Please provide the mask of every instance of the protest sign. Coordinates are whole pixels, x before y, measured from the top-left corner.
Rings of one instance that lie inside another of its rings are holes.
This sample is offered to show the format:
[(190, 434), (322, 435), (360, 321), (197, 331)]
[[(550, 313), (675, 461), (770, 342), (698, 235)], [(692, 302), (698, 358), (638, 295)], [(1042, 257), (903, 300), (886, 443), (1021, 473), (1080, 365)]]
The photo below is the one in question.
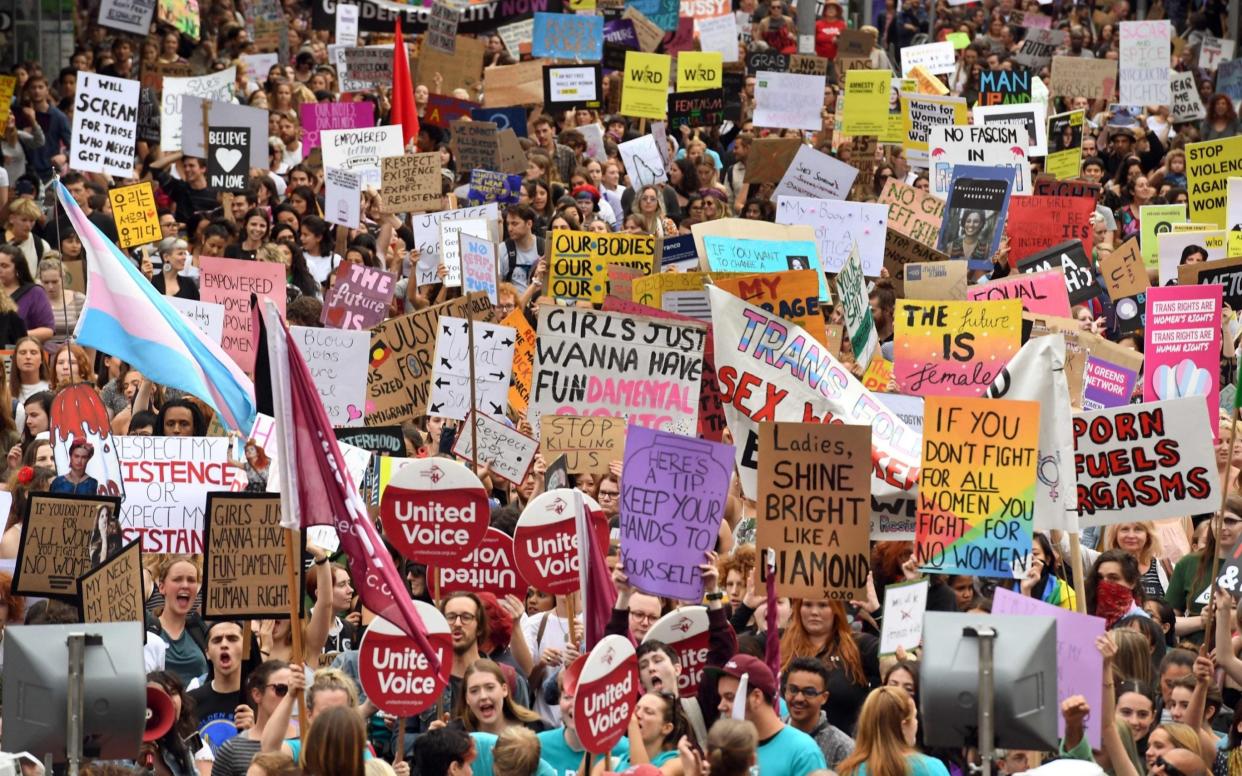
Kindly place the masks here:
[(724, 120), (724, 94), (722, 89), (710, 89), (691, 92), (679, 92), (669, 95), (669, 128), (676, 130), (683, 126), (693, 128), (719, 126)]
[(918, 581), (886, 585), (883, 604), (886, 615), (882, 624), (879, 649), (879, 655), (890, 655), (895, 653), (898, 647), (909, 651), (921, 646), (923, 633), (923, 616), (926, 610), (929, 582), (926, 578)]
[(957, 164), (953, 168), (948, 197), (936, 248), (952, 259), (966, 259), (971, 269), (991, 269), (991, 258), (997, 251), (1003, 231), (1015, 178), (1015, 169), (1006, 167), (998, 168), (975, 165)]
[(540, 448), (547, 459), (564, 458), (569, 473), (593, 473), (607, 471), (613, 462), (623, 462), (627, 424), (625, 418), (606, 416), (546, 415), (541, 418), (539, 429)]
[[(416, 272), (418, 285), (439, 284), (441, 280), (438, 274), (438, 269), (442, 262), (442, 225), (447, 222), (468, 219), (480, 219), (489, 223), (499, 222), (499, 207), (495, 202), (448, 211), (437, 211), (420, 214), (412, 218), (412, 225), (415, 244), (414, 248), (420, 252), (416, 267), (411, 270), (411, 277)], [(446, 262), (450, 271), (456, 273), (458, 269), (458, 261)]]
[(249, 261), (206, 256), (200, 256), (200, 300), (225, 305), (225, 315), (221, 347), (246, 372), (254, 370), (255, 346), (250, 301), (251, 295), (257, 295), (261, 300), (270, 299), (284, 317), (287, 299), (284, 266), (277, 263)]
[(551, 242), (549, 246), (549, 292), (552, 297), (563, 300), (588, 300), (595, 303), (602, 303), (607, 290), (607, 271), (609, 266), (626, 266), (640, 269), (645, 276), (653, 271), (655, 262), (655, 238), (649, 235), (608, 234), (555, 230), (551, 234)]
[(967, 300), (974, 301), (1005, 300), (1015, 299), (1021, 302), (1023, 310), (1033, 313), (1065, 317), (1071, 317), (1071, 308), (1063, 271), (1058, 268), (1035, 273), (1014, 275), (981, 285), (972, 285), (967, 292)]
[[(428, 407), (428, 415), (465, 420), (472, 408), (496, 416), (503, 415), (506, 406), (512, 363), (515, 332), (507, 327), (484, 322), (475, 323), (472, 343), (467, 319), (443, 316), (439, 319), (432, 379), (432, 389)], [(470, 365), (473, 358), (473, 373)]]
[(989, 70), (980, 72), (979, 96), (976, 105), (999, 105), (1026, 104), (1031, 102), (1031, 72), (1024, 70)]
[(842, 133), (849, 136), (872, 135), (877, 136), (886, 133), (892, 74), (891, 70), (870, 70), (857, 69), (846, 72), (845, 82), (844, 101), (840, 116)]
[(222, 304), (205, 302), (174, 297), (167, 297), (166, 301), (183, 315), (191, 323), (208, 335), (211, 340), (218, 344), (222, 341), (225, 310)]
[[(743, 239), (708, 235), (703, 238), (705, 260), (709, 268), (717, 271), (743, 273), (770, 272), (788, 270), (820, 270), (816, 244), (810, 241)], [(832, 299), (822, 272), (818, 275), (820, 298), (826, 300)]]
[(330, 421), (336, 427), (363, 425), (366, 388), (366, 375), (369, 358), (370, 332), (363, 330), (346, 330), (334, 328), (291, 326), (290, 331), (301, 354), (306, 363)]
[(1095, 281), (1095, 277), (1091, 262), (1085, 251), (1081, 240), (1069, 240), (1051, 248), (1028, 255), (1019, 263), (1018, 268), (1022, 273), (1033, 273), (1059, 269), (1063, 273), (1071, 304), (1075, 305), (1082, 304), (1102, 294), (1103, 290)]
[(1234, 55), (1235, 42), (1231, 39), (1214, 37), (1210, 35), (1204, 35), (1200, 43), (1198, 63), (1198, 67), (1210, 71), (1215, 71), (1221, 62), (1232, 60)]
[[(943, 199), (900, 182), (893, 178), (889, 178), (881, 192), (877, 202), (888, 206), (887, 228), (929, 247), (933, 247), (936, 243), (945, 205)], [(864, 268), (869, 266), (864, 259)]]
[(443, 695), (449, 685), (453, 663), (453, 639), (447, 622), (439, 610), (431, 604), (416, 599), (411, 602), (425, 630), (428, 644), (435, 651), (439, 664), (439, 672), (433, 671), (429, 656), (422, 653), (414, 641), (399, 628), (384, 618), (377, 616), (370, 622), (360, 642), (358, 652), (358, 675), (359, 683), (368, 700), (385, 713), (402, 717), (416, 715), (433, 706)]
[(668, 180), (665, 166), (654, 137), (650, 135), (642, 136), (619, 144), (618, 148), (626, 169), (630, 174), (635, 186), (639, 188), (664, 182)]
[(1163, 204), (1161, 205), (1145, 205), (1140, 207), (1140, 242), (1143, 260), (1148, 268), (1158, 268), (1158, 237), (1163, 234), (1172, 233), (1174, 224), (1182, 224), (1188, 221), (1186, 204)]
[(770, 548), (776, 552), (777, 595), (847, 601), (865, 593), (869, 564), (871, 428), (858, 425), (775, 422), (759, 426), (758, 458), (759, 480), (757, 515), (757, 546), (761, 553)]
[[(1103, 256), (1099, 262), (1099, 271), (1107, 292), (1113, 301), (1145, 292), (1150, 285), (1137, 239), (1132, 237), (1124, 242), (1109, 254)], [(1194, 284), (1194, 281), (1178, 281), (1187, 284)], [(1241, 294), (1238, 301), (1242, 301)]]
[(499, 152), (498, 124), (493, 122), (473, 119), (469, 121), (459, 120), (451, 121), (452, 141), (458, 168), (464, 170), (492, 170), (496, 168)]
[[(930, 73), (934, 75), (952, 75), (955, 67), (955, 53), (951, 43), (943, 42), (937, 42), (928, 44), (903, 46), (900, 50), (902, 77), (908, 77), (913, 68), (921, 65)], [(869, 56), (869, 50), (862, 56)]]
[(126, 497), (120, 509), (122, 527), (125, 541), (141, 539), (144, 553), (198, 554), (203, 552), (202, 530), (208, 493), (216, 491), (240, 491), (247, 485), (244, 470), (228, 465), (231, 440), (226, 437), (164, 437), (114, 436), (125, 486)]
[(637, 426), (630, 426), (626, 437), (620, 508), (620, 554), (618, 562), (635, 588), (648, 594), (695, 602), (703, 597), (703, 584), (698, 566), (705, 562), (716, 541), (732, 475), (733, 446)]
[(1065, 31), (1046, 29), (1030, 29), (1014, 57), (1015, 61), (1027, 68), (1037, 72), (1049, 66), (1057, 49), (1064, 45), (1067, 35)]
[(244, 162), (249, 156), (252, 143), (248, 127), (212, 127), (208, 129), (207, 162), (208, 187), (229, 191), (243, 190), (249, 177), (249, 169)]
[(490, 466), (491, 472), (515, 485), (521, 485), (534, 461), (539, 442), (519, 432), (511, 426), (487, 414), (476, 411), (467, 419), (467, 427), (456, 435), (453, 452), (464, 460), (475, 461), (474, 438), (478, 440), (477, 462)]
[(986, 577), (1023, 578), (1028, 567), (1032, 541), (1040, 410), (1038, 402), (991, 399), (933, 396), (926, 401), (921, 478), (919, 484), (915, 558), (920, 568), (937, 573), (966, 574)]
[[(1128, 404), (1134, 395), (1138, 379), (1137, 365), (1131, 368), (1110, 362), (1089, 354), (1086, 359), (1083, 375), (1082, 408), (1089, 411)], [(1132, 301), (1126, 298), (1124, 302)]]
[(401, 126), (384, 126), (367, 128), (328, 130), (321, 130), (322, 156), (324, 166), (337, 168), (359, 173), (364, 183), (381, 184), (380, 159), (401, 156), (403, 146)]
[(1194, 74), (1190, 72), (1170, 73), (1170, 88), (1172, 96), (1170, 121), (1177, 123), (1200, 120), (1206, 118), (1207, 114), (1196, 85)]
[(487, 170), (475, 169), (471, 171), (467, 199), (472, 203), (482, 203), (495, 202), (499, 204), (518, 204), (521, 198), (522, 176), (517, 174), (508, 174)]
[(462, 232), (459, 237), (462, 285), (467, 293), (484, 292), (493, 304), (497, 304), (498, 285), (496, 255), (496, 245), (488, 239), (478, 237)]
[(79, 603), (79, 612), (83, 623), (133, 622), (143, 622), (145, 613), (146, 586), (144, 582), (140, 542), (135, 541), (130, 543), (103, 563), (79, 578), (77, 584), (77, 596)]
[(130, 185), (109, 189), (109, 197), (112, 207), (112, 214), (120, 240), (119, 245), (125, 249), (158, 241), (162, 236), (151, 180)]
[(69, 150), (70, 164), (77, 171), (102, 173), (120, 178), (133, 178), (136, 143), (140, 83), (134, 80), (111, 77), (88, 72), (81, 72), (73, 99), (74, 103), (71, 146)]
[(321, 131), (374, 127), (374, 107), (370, 102), (322, 102), (303, 103), (298, 110), (303, 130), (303, 140), (307, 153), (321, 145)]
[(723, 62), (720, 52), (700, 51), (684, 51), (677, 56), (677, 89), (682, 92), (691, 92), (722, 88), (722, 78)]
[(1242, 310), (1242, 257), (1186, 264), (1178, 266), (1178, 285), (1186, 286), (1219, 284), (1222, 289), (1223, 303), (1233, 310)]
[(866, 364), (880, 347), (869, 301), (863, 270), (856, 251), (852, 252), (836, 278), (837, 294), (842, 310), (852, 350), (858, 364)]
[(825, 80), (822, 76), (760, 71), (757, 75), (755, 91), (755, 106), (753, 120), (756, 127), (787, 128), (817, 131), (822, 129), (821, 102), (805, 99), (807, 94), (822, 94)]
[(681, 698), (697, 697), (698, 687), (704, 677), (709, 647), (709, 622), (706, 606), (689, 605), (677, 608), (659, 619), (648, 631), (642, 642), (658, 641), (669, 646), (677, 655), (680, 668), (677, 678), (677, 691)]
[(194, 41), (198, 41), (200, 37), (200, 12), (197, 0), (158, 0), (158, 20), (170, 25)]
[(324, 172), (325, 185), (324, 200), (324, 220), (350, 229), (357, 228), (360, 222), (361, 212), (360, 196), (361, 192), (361, 179), (358, 174), (335, 168), (326, 168)]
[(931, 166), (929, 173), (929, 194), (944, 199), (948, 197), (954, 166), (964, 164), (1012, 168), (1015, 173), (1013, 195), (1028, 195), (1031, 191), (1031, 178), (1029, 158), (1016, 126), (951, 126), (939, 125), (931, 128), (928, 143)]
[(686, 272), (682, 273), (665, 272), (654, 275), (635, 279), (632, 283), (632, 298), (642, 304), (705, 322), (710, 322), (710, 307), (706, 299), (705, 282), (708, 276), (700, 272)]
[(795, 155), (773, 193), (773, 197), (792, 196), (838, 200), (845, 199), (858, 174), (858, 169), (807, 145), (800, 145)]
[(905, 137), (902, 144), (911, 161), (926, 161), (928, 157), (928, 145), (931, 128), (938, 125), (967, 124), (967, 107), (965, 98), (934, 95), (927, 95), (902, 91), (900, 97), (902, 112), (902, 120)]
[(149, 34), (156, 4), (155, 0), (103, 0), (99, 7), (97, 21), (99, 25), (141, 36)]
[(905, 298), (912, 300), (932, 300), (965, 301), (967, 297), (967, 267), (966, 262), (958, 260), (953, 261), (917, 262), (906, 264), (904, 268), (903, 287)]
[(349, 46), (357, 45), (360, 9), (357, 5), (342, 4), (336, 8), (335, 32), (334, 39), (338, 45)]
[(1216, 74), (1216, 92), (1228, 96), (1235, 107), (1242, 102), (1242, 60), (1236, 59), (1219, 62)]
[(707, 288), (713, 312), (713, 350), (725, 416), (735, 441), (737, 466), (743, 490), (749, 499), (757, 496), (757, 464), (759, 421), (817, 421), (825, 417), (873, 428), (872, 448), (873, 472), (872, 492), (883, 496), (911, 489), (918, 476), (919, 437), (896, 414), (878, 402), (840, 362), (803, 330), (760, 308), (745, 302), (720, 288)]
[(441, 191), (442, 181), (439, 152), (425, 153), (386, 157), (381, 158), (383, 205), (383, 213), (421, 212), (439, 207), (442, 196)]
[(1210, 421), (1199, 397), (1178, 397), (1156, 402), (1110, 408), (1073, 416), (1076, 466), (1081, 475), (1078, 487), (1079, 523), (1084, 526), (1113, 524), (1121, 522), (1153, 520), (1209, 512), (1219, 508), (1220, 487), (1211, 438), (1217, 426), (1214, 414)]
[(703, 52), (715, 52), (721, 54), (723, 63), (737, 63), (739, 59), (737, 42), (740, 35), (745, 35), (746, 31), (739, 31), (737, 17), (732, 13), (725, 13), (709, 18), (701, 18), (697, 20), (697, 24), (700, 46)]
[(1226, 232), (1218, 229), (1203, 229), (1191, 224), (1174, 225), (1172, 233), (1160, 234), (1156, 236), (1160, 285), (1167, 285), (1175, 281), (1180, 267), (1190, 263), (1202, 263), (1225, 258), (1227, 253)]
[(396, 278), (394, 273), (360, 264), (343, 262), (337, 267), (335, 281), (325, 294), (321, 323), (332, 328), (350, 330), (364, 330), (369, 329), (385, 319), (394, 293)]
[(557, 58), (575, 61), (596, 61), (602, 58), (603, 34), (603, 17), (595, 15), (563, 13), (547, 13), (539, 12), (534, 14), (531, 54), (535, 57)]
[(380, 498), (380, 516), (386, 540), (404, 557), (417, 563), (431, 564), (459, 561), (480, 544), (488, 526), (490, 511), (487, 492), (474, 472), (463, 464), (444, 458), (407, 459), (402, 468), (393, 474)]
[(207, 158), (210, 154), (204, 143), (204, 106), (206, 106), (207, 126), (212, 129), (231, 127), (241, 129), (248, 129), (250, 142), (246, 149), (248, 162), (243, 166), (267, 170), (270, 164), (268, 141), (269, 137), (269, 114), (266, 110), (188, 95), (182, 99), (182, 149), (185, 154)]
[[(857, 250), (865, 276), (879, 276), (884, 259), (884, 246), (879, 237), (885, 234), (889, 207), (879, 204), (795, 196), (778, 196), (776, 222), (780, 224), (809, 226), (813, 228), (818, 249), (819, 266), (826, 272), (841, 272), (852, 251)], [(820, 297), (826, 301), (830, 299), (825, 288)], [(769, 271), (776, 267), (765, 267)]]
[[(1096, 646), (1097, 639), (1105, 633), (1105, 618), (1082, 614), (1006, 589), (998, 589), (995, 594), (992, 611), (993, 615), (1036, 615), (1056, 619), (1057, 664), (1057, 702), (1063, 702), (1072, 696), (1081, 695), (1094, 708), (1100, 707), (1103, 688), (1103, 660)], [(1094, 747), (1100, 747), (1101, 721), (1097, 715), (1088, 715), (1085, 722), (1087, 742)], [(1064, 719), (1058, 716), (1058, 735), (1064, 735)]]
[(713, 278), (714, 284), (743, 300), (760, 307), (804, 329), (823, 345), (827, 345), (828, 341), (818, 296), (818, 273), (811, 269), (773, 272), (749, 275)]
[(779, 184), (803, 144), (799, 138), (760, 137), (755, 139), (751, 147), (744, 179), (745, 183), (764, 183)]
[(1128, 105), (1169, 104), (1171, 100), (1169, 75), (1171, 26), (1167, 20), (1149, 21), (1124, 21), (1120, 23), (1119, 89), (1119, 102)]
[[(537, 589), (560, 595), (580, 590), (579, 567), (579, 547), (575, 521), (575, 505), (577, 498), (589, 514), (601, 512), (598, 503), (590, 496), (565, 487), (550, 489), (530, 500), (516, 523), (513, 536), (514, 553), (519, 572), (527, 583)], [(605, 519), (603, 537), (597, 532), (592, 536), (598, 545), (607, 546), (607, 522)]]
[(631, 423), (693, 436), (697, 427), (698, 404), (705, 332), (702, 325), (664, 321), (617, 313), (543, 306), (539, 311), (538, 334), (528, 419), (537, 428), (540, 417), (550, 414), (609, 415), (629, 418)]
[(631, 51), (626, 51), (624, 75), (620, 107), (620, 114), (634, 117), (661, 120), (665, 119), (667, 111), (667, 100), (671, 59), (668, 55)]
[(515, 131), (518, 136), (523, 137), (527, 136), (527, 114), (525, 109), (519, 105), (501, 108), (492, 108), (484, 107), (472, 109), (471, 117), (474, 122), (495, 124), (499, 131), (510, 130)]
[(443, 2), (435, 2), (432, 6), (426, 35), (424, 39), (424, 44), (433, 49), (449, 54), (454, 54), (456, 50), (455, 43), (461, 13), (458, 9)]
[(225, 70), (201, 76), (180, 78), (164, 76), (162, 88), (162, 113), (160, 121), (160, 147), (171, 150), (182, 149), (182, 97), (193, 96), (209, 100), (227, 101), (231, 99), (236, 75), (234, 66)]
[(49, 494), (30, 494), (26, 501), (12, 587), (14, 593), (71, 600), (77, 597), (77, 580), (121, 551), (123, 541), (116, 519), (121, 503), (120, 497), (90, 496), (60, 496)]
[(524, 597), (528, 587), (518, 574), (514, 553), (514, 542), (510, 535), (495, 527), (489, 527), (481, 543), (464, 558), (459, 561), (428, 567), (427, 572), (428, 579), (437, 580), (432, 583), (442, 596), (457, 592), (487, 592), (502, 600), (507, 596)]
[(1232, 173), (1242, 168), (1242, 136), (1232, 136), (1227, 138), (1187, 144), (1186, 149), (1186, 171), (1191, 219), (1197, 223), (1210, 223), (1219, 228), (1230, 228), (1226, 223), (1227, 181)]
[(1095, 202), (1093, 198), (1038, 195), (1011, 199), (1006, 219), (1005, 231), (1009, 241), (1009, 264), (1014, 267), (1022, 266), (1030, 256), (1041, 253), (1068, 240), (1077, 240), (1083, 243), (1083, 254), (1090, 253), (1094, 235), (1090, 219), (1095, 213)]
[(508, 397), (509, 407), (520, 416), (525, 417), (530, 391), (536, 335), (526, 318), (522, 310), (516, 309), (501, 321), (502, 325), (515, 329), (515, 337), (512, 379)]
[(602, 96), (603, 71), (600, 65), (582, 65), (549, 65), (543, 69), (543, 102), (546, 110), (561, 110), (581, 108), (600, 108)]
[(1015, 298), (1003, 301), (941, 302), (898, 300), (894, 324), (894, 375), (901, 392), (914, 395), (971, 397), (981, 396), (1020, 347), (1022, 303)]
[(207, 498), (203, 534), (205, 550), (202, 576), (203, 616), (208, 619), (289, 619), (292, 601), (289, 586), (289, 564), (288, 541), (296, 540), (297, 534), (280, 525), (281, 505), (279, 494), (234, 494), (210, 493)]
[(543, 98), (543, 69), (547, 63), (543, 58), (510, 65), (489, 67), (484, 70), (484, 90), (483, 103), (485, 107), (500, 107), (521, 106), (541, 103)]
[(625, 734), (636, 705), (640, 684), (635, 646), (627, 636), (609, 635), (600, 640), (591, 651), (581, 669), (573, 705), (573, 720), (575, 731), (584, 749), (593, 754), (603, 754), (609, 752)]
[[(1151, 288), (1146, 293), (1144, 396), (1145, 401), (1166, 400), (1194, 396), (1206, 397), (1208, 416), (1214, 421), (1219, 410), (1222, 296), (1222, 288), (1217, 285), (1201, 286), (1178, 286)], [(1213, 421), (1211, 430), (1214, 439), (1218, 429)]]
[(1057, 179), (1062, 180), (1077, 177), (1080, 171), (1082, 155), (1082, 134), (1085, 121), (1085, 111), (1079, 110), (1052, 115), (1049, 119), (1049, 152), (1045, 162), (1045, 170)]

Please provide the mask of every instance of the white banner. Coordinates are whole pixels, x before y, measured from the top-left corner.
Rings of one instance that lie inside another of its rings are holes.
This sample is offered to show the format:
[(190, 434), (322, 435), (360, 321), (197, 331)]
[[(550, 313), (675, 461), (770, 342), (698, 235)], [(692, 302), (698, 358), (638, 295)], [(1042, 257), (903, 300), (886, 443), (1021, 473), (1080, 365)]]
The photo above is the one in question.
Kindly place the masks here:
[(167, 77), (163, 78), (162, 97), (162, 107), (160, 121), (160, 142), (162, 152), (182, 151), (182, 96), (195, 96), (210, 100), (231, 101), (236, 74), (235, 67), (230, 67), (222, 71), (201, 76), (183, 78)]

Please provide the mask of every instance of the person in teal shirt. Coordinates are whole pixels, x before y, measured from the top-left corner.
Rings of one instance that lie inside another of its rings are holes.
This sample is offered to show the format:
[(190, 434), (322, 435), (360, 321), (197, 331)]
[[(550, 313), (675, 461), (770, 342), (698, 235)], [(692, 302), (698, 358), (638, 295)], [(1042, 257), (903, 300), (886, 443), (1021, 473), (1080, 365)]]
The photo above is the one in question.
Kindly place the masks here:
[(554, 769), (541, 757), (542, 749), (537, 735), (527, 728), (515, 726), (507, 729), (500, 735), (479, 731), (470, 733), (475, 743), (476, 756), (472, 766), (474, 776), (556, 776)]
[[(732, 716), (734, 704), (745, 704), (745, 719), (754, 725), (758, 735), (759, 745), (757, 752), (759, 771), (763, 776), (805, 776), (813, 771), (828, 768), (823, 753), (812, 737), (782, 722), (773, 705), (778, 693), (777, 681), (771, 669), (762, 661), (750, 655), (737, 654), (725, 665), (716, 679), (720, 701), (719, 710), (722, 718)], [(747, 689), (743, 698), (738, 696), (741, 679), (747, 677)]]
[[(629, 756), (619, 758), (612, 770), (619, 773), (632, 765), (648, 763), (667, 773), (681, 774), (680, 763), (675, 763), (667, 768), (663, 767), (678, 757), (678, 743), (683, 736), (691, 736), (691, 728), (677, 697), (668, 692), (649, 692), (639, 698), (629, 724), (628, 737), (630, 748)], [(603, 768), (602, 761), (595, 770), (602, 774)]]
[[(585, 751), (574, 728), (574, 700), (577, 687), (577, 672), (570, 668), (560, 672), (557, 676), (557, 687), (560, 692), (559, 705), (563, 727), (545, 731), (538, 734), (542, 758), (553, 770), (555, 776), (576, 776), (583, 763)], [(615, 762), (620, 757), (629, 757), (630, 745), (626, 737), (622, 737), (609, 753)], [(572, 675), (567, 679), (567, 672)]]
[(867, 697), (860, 712), (856, 731), (854, 751), (838, 765), (837, 772), (842, 776), (867, 776), (869, 763), (875, 770), (893, 774), (901, 767), (908, 776), (949, 776), (947, 768), (941, 761), (918, 752), (915, 745), (918, 732), (918, 714), (916, 704), (903, 688), (887, 686), (874, 689)]

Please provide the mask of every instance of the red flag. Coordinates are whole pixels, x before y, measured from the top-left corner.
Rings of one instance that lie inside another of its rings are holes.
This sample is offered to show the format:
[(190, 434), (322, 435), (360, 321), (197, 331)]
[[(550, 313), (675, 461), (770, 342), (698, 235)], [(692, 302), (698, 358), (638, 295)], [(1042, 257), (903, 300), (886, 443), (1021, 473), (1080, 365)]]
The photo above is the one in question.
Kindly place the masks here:
[(259, 333), (256, 372), (260, 396), (270, 396), (279, 452), (279, 465), (283, 525), (295, 529), (327, 524), (336, 528), (341, 550), (347, 554), (353, 583), (364, 605), (405, 632), (434, 666), (433, 672), (439, 672), (437, 653), (428, 642), (426, 631), (394, 564), (347, 469), (331, 425), (308, 368), (288, 328), (272, 303), (254, 304), (255, 330)]
[(616, 601), (616, 591), (606, 564), (605, 550), (601, 550), (592, 525), (592, 518), (579, 490), (574, 489), (576, 535), (578, 540), (580, 569), (579, 576), (583, 597), (583, 619), (585, 630), (584, 653), (590, 651), (606, 634), (606, 627)]
[(400, 124), (403, 128), (403, 142), (407, 148), (412, 139), (417, 139), (420, 127), (409, 68), (408, 54), (402, 34), (400, 14), (396, 16), (393, 61), (393, 85), (391, 102), (390, 125)]

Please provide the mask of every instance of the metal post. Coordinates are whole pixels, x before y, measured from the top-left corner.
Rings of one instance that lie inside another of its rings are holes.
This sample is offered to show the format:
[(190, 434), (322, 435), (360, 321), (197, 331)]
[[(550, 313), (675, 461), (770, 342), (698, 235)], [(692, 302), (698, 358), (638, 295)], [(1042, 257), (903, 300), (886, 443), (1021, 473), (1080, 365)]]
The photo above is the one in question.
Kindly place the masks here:
[(815, 54), (815, 29), (817, 0), (799, 0), (796, 9), (797, 15), (796, 19), (797, 23), (798, 50), (799, 54)]
[(977, 702), (978, 706), (978, 717), (977, 744), (980, 760), (979, 773), (983, 776), (992, 776), (992, 767), (994, 756), (994, 641), (997, 633), (992, 627), (965, 627), (962, 635), (978, 638), (978, 666), (979, 678)]
[(68, 776), (78, 776), (80, 764), (83, 756), (84, 716), (84, 665), (87, 637), (85, 633), (71, 633), (68, 638), (67, 724), (66, 729), (66, 754), (68, 762)]

